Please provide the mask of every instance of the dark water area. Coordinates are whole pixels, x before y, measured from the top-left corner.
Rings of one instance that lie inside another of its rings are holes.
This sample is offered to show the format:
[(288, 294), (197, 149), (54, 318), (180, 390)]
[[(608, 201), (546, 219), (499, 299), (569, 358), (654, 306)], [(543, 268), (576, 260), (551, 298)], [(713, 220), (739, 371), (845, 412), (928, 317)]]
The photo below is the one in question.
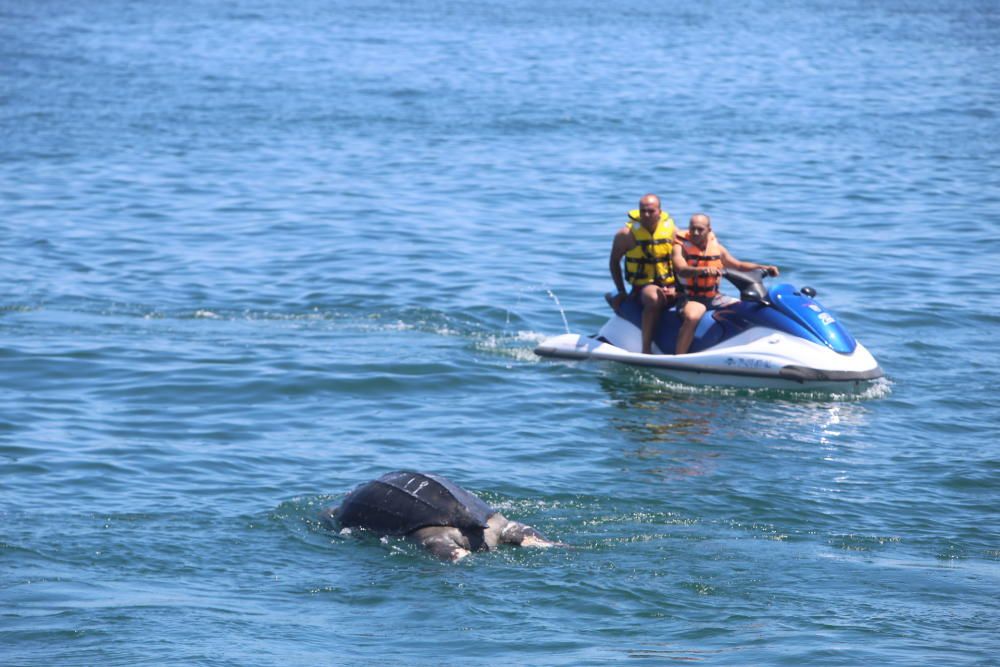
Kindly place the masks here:
[[(505, 664), (997, 664), (1000, 585), (1000, 352), (994, 271), (1000, 257), (1000, 9), (996, 2), (749, 3), (421, 2), (0, 2), (0, 663), (7, 665), (128, 665)], [(606, 320), (607, 254), (626, 213), (645, 192), (657, 192), (678, 224), (707, 211), (721, 240), (740, 258), (777, 264), (788, 283), (816, 286), (820, 299), (879, 360), (888, 378), (860, 395), (687, 387), (630, 367), (540, 359), (531, 352), (540, 339), (566, 331), (593, 333)], [(401, 467), (443, 473), (504, 512), (571, 546), (552, 550), (504, 549), (445, 565), (403, 541), (340, 535), (321, 528), (317, 513), (360, 483)]]

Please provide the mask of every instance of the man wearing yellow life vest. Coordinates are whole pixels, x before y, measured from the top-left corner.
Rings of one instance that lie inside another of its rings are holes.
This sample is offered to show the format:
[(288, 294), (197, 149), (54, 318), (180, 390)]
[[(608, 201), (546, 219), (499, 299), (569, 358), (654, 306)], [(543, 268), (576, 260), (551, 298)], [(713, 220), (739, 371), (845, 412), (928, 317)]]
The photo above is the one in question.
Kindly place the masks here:
[(686, 301), (681, 308), (682, 322), (678, 335), (675, 354), (685, 354), (689, 350), (698, 322), (707, 310), (720, 307), (734, 300), (721, 294), (719, 288), (723, 268), (732, 268), (744, 271), (755, 269), (765, 269), (771, 277), (779, 275), (778, 267), (737, 260), (716, 238), (711, 228), (711, 222), (708, 215), (700, 213), (690, 217), (688, 232), (678, 232), (673, 248), (673, 268), (682, 286), (682, 301)]
[[(657, 323), (663, 310), (671, 305), (676, 299), (675, 279), (672, 265), (675, 225), (668, 213), (662, 211), (659, 198), (654, 194), (647, 194), (640, 199), (638, 210), (629, 211), (629, 222), (616, 233), (611, 251), (609, 264), (611, 275), (617, 289), (617, 295), (610, 299), (610, 304), (616, 312), (626, 298), (639, 299), (643, 307), (642, 316), (642, 353), (650, 354)], [(625, 258), (625, 276), (624, 281), (620, 261)], [(632, 285), (631, 293), (626, 293), (625, 280)]]

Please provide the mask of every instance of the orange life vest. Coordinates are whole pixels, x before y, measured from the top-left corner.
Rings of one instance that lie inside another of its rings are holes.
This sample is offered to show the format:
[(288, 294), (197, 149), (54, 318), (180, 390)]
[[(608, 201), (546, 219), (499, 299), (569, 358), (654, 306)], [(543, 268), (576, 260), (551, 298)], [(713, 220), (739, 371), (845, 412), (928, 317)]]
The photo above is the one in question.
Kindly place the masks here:
[[(714, 268), (720, 271), (724, 268), (721, 255), (721, 248), (714, 234), (710, 232), (704, 251), (690, 240), (687, 232), (681, 232), (676, 235), (676, 240), (682, 244), (682, 255), (691, 268)], [(704, 276), (681, 276), (685, 291), (689, 296), (703, 298), (713, 298), (719, 294), (721, 275), (708, 275)]]

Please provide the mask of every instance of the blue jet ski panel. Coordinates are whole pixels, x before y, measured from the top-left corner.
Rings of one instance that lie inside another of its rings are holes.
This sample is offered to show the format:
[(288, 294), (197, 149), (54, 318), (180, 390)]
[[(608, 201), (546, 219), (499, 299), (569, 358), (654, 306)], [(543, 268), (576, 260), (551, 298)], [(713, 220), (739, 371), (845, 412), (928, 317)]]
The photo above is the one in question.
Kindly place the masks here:
[(851, 354), (858, 345), (853, 337), (838, 321), (815, 300), (795, 290), (793, 286), (787, 283), (777, 285), (769, 290), (769, 297), (776, 309), (809, 332), (811, 336), (802, 336), (806, 338), (812, 338), (842, 354)]
[[(701, 319), (695, 333), (690, 352), (703, 351), (748, 329), (754, 324), (754, 313), (762, 307), (757, 304), (737, 302), (721, 309), (709, 311), (709, 315)], [(664, 354), (673, 354), (681, 322), (680, 316), (674, 307), (663, 312), (654, 335), (654, 342)], [(622, 317), (641, 329), (642, 307), (636, 299), (626, 299), (620, 307), (618, 313)]]
[[(851, 354), (857, 346), (856, 340), (840, 323), (815, 300), (799, 292), (791, 284), (780, 284), (769, 290), (768, 296), (773, 307), (753, 301), (741, 301), (711, 311), (699, 322), (690, 351), (697, 352), (705, 350), (754, 326), (764, 326), (793, 335), (830, 348), (841, 354)], [(655, 343), (664, 354), (673, 354), (681, 321), (675, 307), (663, 312), (654, 337)], [(642, 306), (636, 299), (626, 299), (619, 309), (619, 315), (641, 329)]]

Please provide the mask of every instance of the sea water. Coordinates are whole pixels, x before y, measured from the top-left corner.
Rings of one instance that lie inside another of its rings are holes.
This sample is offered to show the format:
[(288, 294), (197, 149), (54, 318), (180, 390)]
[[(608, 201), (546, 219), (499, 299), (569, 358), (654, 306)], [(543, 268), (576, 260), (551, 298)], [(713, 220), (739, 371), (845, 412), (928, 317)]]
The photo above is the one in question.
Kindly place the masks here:
[[(369, 2), (0, 0), (0, 663), (6, 665), (635, 664), (997, 665), (1000, 585), (1000, 344), (996, 271), (1000, 252), (1000, 6), (990, 1), (585, 2), (581, 0)], [(783, 281), (816, 287), (819, 300), (877, 357), (888, 378), (859, 395), (691, 388), (627, 367), (536, 358), (531, 349), (543, 337), (567, 331), (594, 333), (607, 317), (608, 253), (614, 233), (646, 192), (656, 192), (679, 225), (702, 210), (735, 257), (779, 265)], [(440, 473), (569, 547), (543, 551), (505, 549), (446, 565), (403, 542), (324, 531), (316, 515), (358, 484), (400, 467)]]

